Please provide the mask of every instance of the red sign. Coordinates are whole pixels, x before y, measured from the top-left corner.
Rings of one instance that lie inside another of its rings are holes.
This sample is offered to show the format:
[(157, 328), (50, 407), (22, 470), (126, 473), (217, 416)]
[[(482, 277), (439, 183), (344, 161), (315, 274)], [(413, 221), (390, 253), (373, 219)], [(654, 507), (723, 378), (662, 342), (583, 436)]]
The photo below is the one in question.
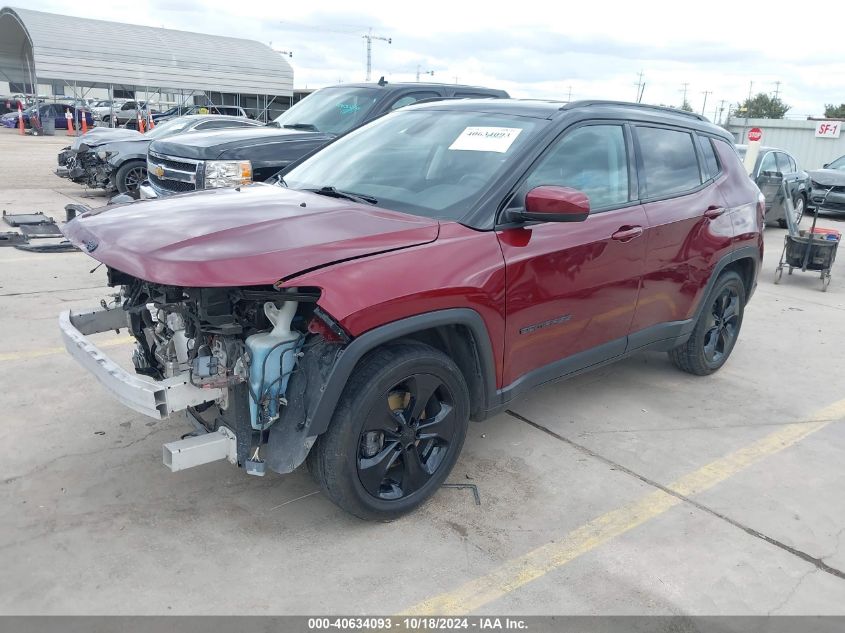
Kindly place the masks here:
[(762, 138), (762, 129), (755, 127), (748, 131), (747, 137), (750, 142), (759, 142)]

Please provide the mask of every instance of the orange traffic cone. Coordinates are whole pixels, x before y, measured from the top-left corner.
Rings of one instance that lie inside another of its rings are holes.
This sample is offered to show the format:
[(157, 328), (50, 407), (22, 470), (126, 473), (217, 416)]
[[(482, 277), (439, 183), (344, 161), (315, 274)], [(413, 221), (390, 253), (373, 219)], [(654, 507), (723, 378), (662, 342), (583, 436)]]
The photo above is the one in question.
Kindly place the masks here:
[(25, 135), (25, 125), (23, 117), (23, 113), (20, 101), (18, 104), (18, 113), (19, 131), (21, 135)]
[(87, 116), (85, 111), (79, 110), (81, 121), (81, 131), (83, 135), (88, 132), (87, 120)]
[(66, 122), (67, 126), (66, 135), (71, 136), (75, 136), (75, 132), (73, 124), (73, 117), (68, 107), (65, 114)]
[(154, 120), (151, 112), (148, 112), (148, 130), (152, 130), (156, 127), (155, 126)]
[(144, 133), (145, 132), (144, 121), (141, 115), (140, 111), (138, 111), (137, 114), (137, 121), (138, 131), (142, 133)]

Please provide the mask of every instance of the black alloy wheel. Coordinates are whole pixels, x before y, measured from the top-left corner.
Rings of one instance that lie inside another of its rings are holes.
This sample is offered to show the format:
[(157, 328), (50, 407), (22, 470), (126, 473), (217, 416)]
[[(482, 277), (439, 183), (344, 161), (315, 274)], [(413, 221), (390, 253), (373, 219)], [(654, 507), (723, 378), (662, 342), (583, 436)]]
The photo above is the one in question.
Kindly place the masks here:
[(736, 341), (739, 329), (739, 305), (740, 297), (734, 288), (725, 287), (712, 303), (704, 339), (704, 356), (712, 364), (720, 363)]
[(463, 373), (447, 354), (428, 345), (410, 340), (402, 340), (371, 351), (360, 360), (346, 384), (327, 431), (319, 437), (308, 456), (308, 468), (326, 495), (341, 508), (363, 519), (384, 521), (394, 519), (415, 509), (437, 492), (458, 459), (467, 431), (470, 409), (469, 391)]
[(133, 195), (137, 193), (142, 182), (147, 179), (147, 172), (146, 163), (142, 161), (132, 161), (121, 166), (116, 173), (115, 180), (119, 193), (127, 193)]
[(742, 277), (733, 269), (722, 273), (716, 281), (713, 288), (704, 302), (692, 332), (687, 340), (669, 352), (670, 359), (680, 370), (700, 376), (711, 374), (720, 368), (728, 359), (738, 339), (743, 317), (746, 298), (746, 289)]
[(430, 480), (442, 463), (456, 431), (455, 410), (453, 404), (454, 397), (441, 379), (434, 375), (417, 373), (401, 380), (378, 400), (366, 417), (360, 437), (357, 461), (358, 477), (368, 493), (379, 499), (393, 500), (408, 496), (419, 490)]

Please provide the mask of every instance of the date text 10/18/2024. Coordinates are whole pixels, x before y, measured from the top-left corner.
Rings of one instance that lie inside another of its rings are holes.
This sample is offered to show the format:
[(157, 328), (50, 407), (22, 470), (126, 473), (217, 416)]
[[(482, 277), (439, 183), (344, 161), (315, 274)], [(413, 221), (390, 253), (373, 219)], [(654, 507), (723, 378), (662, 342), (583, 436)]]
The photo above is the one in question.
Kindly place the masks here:
[(308, 630), (371, 630), (424, 631), (468, 630), (527, 630), (528, 626), (525, 620), (517, 618), (501, 617), (422, 617), (368, 617), (308, 618)]

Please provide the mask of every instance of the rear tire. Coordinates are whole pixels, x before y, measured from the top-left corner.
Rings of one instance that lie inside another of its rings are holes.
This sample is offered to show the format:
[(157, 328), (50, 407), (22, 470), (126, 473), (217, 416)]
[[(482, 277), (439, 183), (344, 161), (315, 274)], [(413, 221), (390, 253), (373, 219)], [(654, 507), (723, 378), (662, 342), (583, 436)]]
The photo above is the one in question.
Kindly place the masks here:
[[(806, 201), (803, 195), (799, 194), (793, 202), (793, 206), (795, 211), (794, 225), (798, 227), (805, 212), (806, 208)], [(789, 228), (785, 218), (783, 218), (778, 220), (778, 225), (782, 228)]]
[(362, 519), (387, 521), (395, 519), (417, 508), (434, 494), (449, 474), (459, 456), (466, 434), (470, 409), (469, 392), (463, 375), (451, 358), (430, 346), (414, 342), (404, 342), (383, 347), (369, 353), (361, 360), (347, 383), (327, 431), (320, 437), (308, 456), (308, 468), (326, 495), (341, 508)]
[(739, 274), (734, 271), (726, 271), (719, 276), (713, 289), (708, 296), (691, 335), (687, 341), (669, 352), (670, 359), (682, 371), (701, 376), (710, 374), (718, 370), (728, 359), (737, 341), (742, 322), (746, 297), (745, 287)]

